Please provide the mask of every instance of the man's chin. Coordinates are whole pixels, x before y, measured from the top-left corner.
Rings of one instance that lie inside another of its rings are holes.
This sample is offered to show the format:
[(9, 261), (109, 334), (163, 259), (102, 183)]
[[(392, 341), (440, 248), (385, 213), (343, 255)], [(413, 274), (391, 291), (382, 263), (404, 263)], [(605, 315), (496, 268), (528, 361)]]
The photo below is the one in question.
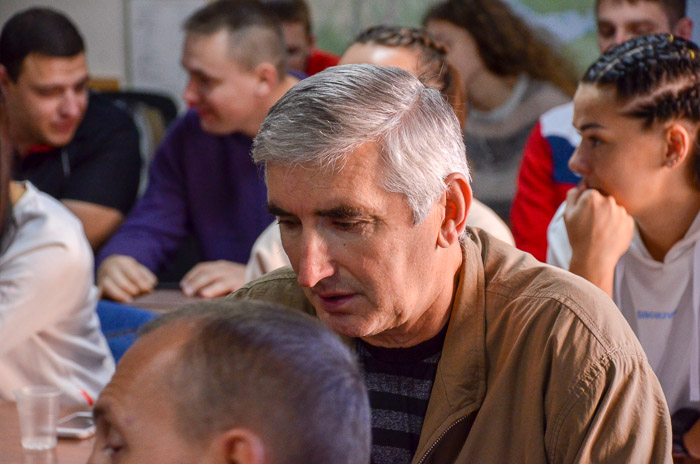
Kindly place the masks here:
[(75, 131), (71, 131), (70, 133), (52, 134), (46, 138), (44, 144), (54, 147), (62, 147), (68, 145), (71, 141), (75, 135)]
[(369, 328), (364, 327), (363, 321), (353, 314), (331, 314), (317, 309), (317, 315), (321, 322), (333, 332), (339, 335), (353, 338), (357, 338), (367, 336), (370, 332)]
[(200, 116), (200, 125), (203, 131), (213, 135), (227, 135), (236, 132), (223, 124), (217, 119), (216, 119), (211, 116)]

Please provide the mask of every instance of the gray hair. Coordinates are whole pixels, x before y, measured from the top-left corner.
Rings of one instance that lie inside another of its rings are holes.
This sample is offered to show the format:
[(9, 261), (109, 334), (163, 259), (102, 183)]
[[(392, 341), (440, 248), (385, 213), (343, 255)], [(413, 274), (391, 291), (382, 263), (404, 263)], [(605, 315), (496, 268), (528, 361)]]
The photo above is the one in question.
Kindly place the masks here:
[(462, 131), (453, 110), (443, 99), (438, 91), (427, 87), (411, 74), (398, 68), (360, 64), (333, 67), (300, 82), (272, 107), (254, 142), (253, 157), (256, 163), (272, 163), (291, 166), (304, 165), (339, 168), (351, 153), (363, 144), (371, 142), (376, 144), (385, 169), (382, 187), (389, 192), (401, 193), (405, 196), (412, 211), (415, 225), (422, 222), (446, 188), (444, 179), (454, 171), (469, 176)]
[(265, 302), (246, 300), (218, 300), (192, 304), (166, 314), (144, 326), (142, 335), (177, 322), (187, 324), (193, 332), (180, 348), (180, 354), (173, 367), (164, 374), (177, 415), (176, 425), (185, 437), (202, 440), (234, 427), (245, 427), (261, 435), (267, 451), (272, 455), (269, 461), (278, 463), (343, 464), (369, 462), (371, 437), (370, 410), (363, 378), (353, 355), (343, 343), (320, 322), (302, 313)]

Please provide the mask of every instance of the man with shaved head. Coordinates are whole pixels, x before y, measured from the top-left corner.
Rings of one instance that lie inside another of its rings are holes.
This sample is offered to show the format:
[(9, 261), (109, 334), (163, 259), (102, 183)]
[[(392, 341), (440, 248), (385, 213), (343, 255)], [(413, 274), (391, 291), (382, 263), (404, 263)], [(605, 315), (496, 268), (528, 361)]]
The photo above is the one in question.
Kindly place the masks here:
[(228, 0), (209, 3), (193, 13), (184, 23), (185, 37), (181, 61), (190, 78), (182, 96), (192, 110), (175, 123), (159, 148), (151, 165), (148, 189), (122, 226), (97, 256), (97, 282), (105, 297), (124, 302), (153, 289), (157, 283), (157, 275), (172, 264), (175, 253), (188, 236), (193, 236), (202, 259), (180, 279), (180, 287), (187, 296), (215, 297), (236, 290), (244, 281), (245, 265), (254, 241), (272, 219), (265, 210), (265, 185), (250, 156), (252, 141), (270, 107), (298, 80), (287, 73), (284, 39), (280, 22), (276, 15), (256, 0)]
[(144, 334), (123, 357), (112, 380), (99, 397), (95, 407), (97, 437), (89, 464), (108, 463), (259, 463), (353, 464), (369, 462), (370, 432), (368, 403), (362, 377), (351, 354), (338, 338), (310, 317), (269, 304), (231, 301), (204, 302), (167, 314), (144, 328)]

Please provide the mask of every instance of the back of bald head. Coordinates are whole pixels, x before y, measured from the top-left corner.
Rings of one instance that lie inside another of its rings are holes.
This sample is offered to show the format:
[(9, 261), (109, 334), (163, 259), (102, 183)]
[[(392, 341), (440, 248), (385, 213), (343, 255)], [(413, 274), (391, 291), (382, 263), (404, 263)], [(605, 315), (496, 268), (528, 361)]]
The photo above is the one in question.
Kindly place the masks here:
[(369, 462), (371, 431), (368, 401), (363, 379), (353, 356), (336, 335), (332, 333), (318, 321), (306, 315), (267, 303), (235, 300), (217, 300), (198, 303), (167, 314), (143, 327), (144, 336), (161, 335), (172, 328), (186, 339), (179, 349), (180, 354), (166, 378), (183, 436), (206, 439), (233, 428), (245, 428), (260, 436), (275, 463), (340, 463)]
[(230, 56), (246, 70), (251, 71), (259, 64), (263, 62), (272, 63), (280, 77), (285, 75), (287, 71), (286, 60), (286, 50), (281, 22), (275, 13), (260, 2), (251, 0), (220, 0), (209, 4), (196, 11), (184, 21), (183, 28), (187, 34), (206, 35), (212, 35), (224, 29), (228, 34), (230, 43)]

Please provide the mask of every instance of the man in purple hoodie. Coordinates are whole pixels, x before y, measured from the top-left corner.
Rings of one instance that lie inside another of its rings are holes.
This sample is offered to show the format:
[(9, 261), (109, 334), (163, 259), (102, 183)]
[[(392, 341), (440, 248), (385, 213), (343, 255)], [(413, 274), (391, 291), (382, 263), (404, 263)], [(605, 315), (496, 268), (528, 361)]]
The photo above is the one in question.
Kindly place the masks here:
[(200, 249), (203, 261), (193, 267), (180, 282), (181, 290), (188, 296), (214, 297), (236, 290), (244, 281), (245, 265), (253, 242), (271, 220), (265, 209), (266, 193), (264, 182), (249, 154), (253, 139), (269, 109), (298, 80), (286, 73), (285, 48), (279, 20), (263, 6), (253, 1), (224, 1), (210, 4), (197, 11), (186, 20), (182, 64), (190, 76), (183, 97), (192, 109), (173, 126), (159, 148), (151, 166), (148, 189), (120, 229), (102, 249), (97, 258), (97, 280), (104, 297), (127, 302), (137, 295), (151, 291), (157, 283), (156, 273), (165, 268), (184, 239), (192, 233)]

